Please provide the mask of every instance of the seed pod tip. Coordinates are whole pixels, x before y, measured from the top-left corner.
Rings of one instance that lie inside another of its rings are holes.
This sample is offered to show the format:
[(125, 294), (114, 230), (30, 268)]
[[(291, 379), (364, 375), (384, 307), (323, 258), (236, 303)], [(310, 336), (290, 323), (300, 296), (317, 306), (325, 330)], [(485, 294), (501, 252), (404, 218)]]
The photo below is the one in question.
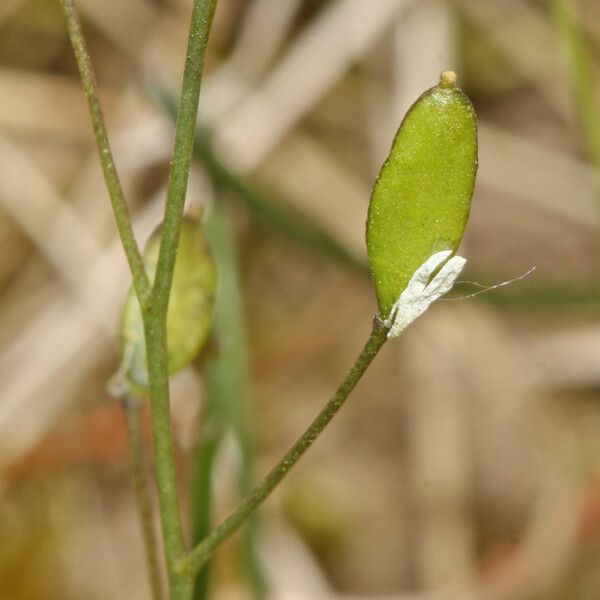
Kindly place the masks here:
[(440, 78), (440, 85), (444, 87), (456, 87), (457, 76), (456, 72), (451, 70), (447, 70), (442, 72)]

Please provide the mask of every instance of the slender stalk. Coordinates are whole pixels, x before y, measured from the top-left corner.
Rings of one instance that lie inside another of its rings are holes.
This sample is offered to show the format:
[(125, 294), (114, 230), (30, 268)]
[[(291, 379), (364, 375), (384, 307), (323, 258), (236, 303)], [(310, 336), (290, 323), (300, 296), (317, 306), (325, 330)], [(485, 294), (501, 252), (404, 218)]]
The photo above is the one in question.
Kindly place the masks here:
[(168, 195), (166, 204), (160, 249), (155, 280), (152, 292), (153, 301), (156, 305), (157, 315), (166, 315), (167, 308), (183, 214), (190, 166), (195, 138), (198, 104), (205, 53), (214, 14), (218, 0), (194, 0), (182, 86), (177, 118), (173, 156), (169, 177)]
[(246, 524), (245, 533), (243, 544), (245, 562), (246, 574), (250, 589), (252, 600), (262, 600), (269, 597), (268, 583), (264, 575), (262, 562), (259, 555), (257, 542), (260, 529), (260, 515), (256, 513), (251, 515)]
[[(184, 582), (179, 574), (175, 572), (175, 567), (185, 554), (177, 491), (169, 397), (169, 383), (166, 320), (155, 316), (152, 305), (144, 321), (152, 416), (155, 470), (158, 492), (161, 525), (171, 594), (171, 600), (186, 600), (190, 595), (183, 595)], [(187, 583), (191, 587), (191, 577)]]
[(282, 459), (226, 519), (219, 524), (200, 544), (195, 547), (179, 565), (180, 572), (187, 574), (196, 574), (210, 558), (218, 546), (242, 525), (253, 511), (265, 500), (322, 432), (341, 407), (387, 339), (388, 329), (376, 317), (369, 339), (342, 384), (311, 425)]
[(130, 464), (139, 516), (141, 530), (143, 538), (152, 597), (153, 600), (163, 600), (163, 594), (156, 538), (153, 523), (152, 508), (145, 463), (140, 423), (140, 404), (139, 400), (128, 395), (124, 395), (121, 400), (130, 442)]
[[(573, 3), (568, 0), (549, 0), (553, 15), (562, 40), (567, 62), (567, 67), (571, 81), (572, 93), (583, 138), (587, 147), (588, 153), (596, 168), (600, 171), (600, 115), (599, 100), (596, 93), (596, 87), (594, 73), (594, 67), (587, 41), (582, 30), (582, 25), (576, 17)], [(600, 181), (598, 190), (600, 195)]]
[(143, 262), (142, 257), (133, 232), (129, 213), (112, 154), (105, 125), (89, 54), (84, 41), (79, 18), (75, 7), (74, 0), (60, 0), (66, 20), (70, 38), (73, 48), (89, 110), (103, 172), (118, 230), (131, 272), (136, 293), (140, 302), (141, 306), (145, 306), (149, 300), (151, 286)]
[[(196, 544), (206, 537), (210, 531), (213, 511), (212, 492), (212, 480), (214, 461), (218, 444), (222, 436), (221, 418), (217, 413), (218, 408), (213, 398), (206, 394), (207, 403), (195, 453), (195, 468), (192, 499), (192, 542)], [(194, 595), (194, 600), (205, 600), (208, 596), (211, 572), (210, 563), (206, 563), (195, 578)]]
[(217, 0), (195, 0), (192, 14), (175, 137), (174, 151), (169, 180), (169, 187), (156, 274), (149, 305), (144, 312), (144, 322), (152, 415), (155, 463), (162, 531), (172, 600), (186, 600), (192, 596), (193, 578), (177, 572), (175, 567), (185, 555), (177, 490), (170, 411), (167, 342), (167, 311), (180, 232), (190, 164), (196, 126), (196, 118), (204, 57)]
[[(204, 364), (204, 375), (206, 410), (198, 447), (193, 510), (194, 532), (193, 541), (198, 544), (210, 531), (212, 507), (211, 486), (214, 456), (217, 445), (226, 430), (232, 430), (241, 451), (242, 463), (239, 470), (239, 497), (244, 497), (251, 491), (254, 451), (250, 393), (249, 351), (239, 270), (238, 252), (232, 223), (227, 211), (217, 201), (205, 226), (205, 231), (216, 261), (219, 280), (215, 319), (213, 326), (214, 349)], [(256, 551), (257, 526), (257, 515), (252, 515), (247, 524), (242, 542), (244, 571), (251, 591), (251, 597), (258, 600), (264, 597), (264, 580)], [(210, 561), (201, 570), (196, 579), (194, 600), (204, 600), (209, 597)]]

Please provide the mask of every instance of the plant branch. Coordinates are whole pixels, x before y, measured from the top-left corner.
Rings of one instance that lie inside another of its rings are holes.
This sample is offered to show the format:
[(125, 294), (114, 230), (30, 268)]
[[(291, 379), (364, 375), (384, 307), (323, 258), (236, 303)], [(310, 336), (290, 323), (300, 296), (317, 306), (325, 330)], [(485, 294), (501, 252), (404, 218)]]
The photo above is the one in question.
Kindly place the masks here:
[(195, 547), (179, 565), (180, 572), (190, 575), (196, 574), (210, 558), (218, 546), (242, 525), (254, 510), (265, 500), (322, 432), (341, 407), (387, 339), (388, 330), (376, 316), (370, 337), (342, 384), (317, 417), (284, 457), (224, 521), (219, 524), (200, 544)]
[(121, 400), (129, 436), (130, 444), (130, 461), (135, 493), (144, 545), (149, 576), (152, 600), (163, 600), (163, 596), (158, 555), (155, 531), (153, 526), (152, 509), (143, 449), (140, 422), (140, 401), (128, 395), (124, 395)]
[(195, 137), (198, 105), (205, 54), (217, 0), (195, 0), (192, 14), (184, 72), (176, 126), (174, 149), (169, 178), (168, 194), (164, 218), (160, 250), (152, 295), (159, 315), (166, 314), (184, 208), (189, 173)]
[[(211, 404), (209, 399), (204, 413), (202, 426), (198, 438), (198, 442), (195, 454), (195, 464), (192, 499), (192, 543), (198, 543), (210, 532), (211, 518), (213, 512), (212, 491), (212, 478), (214, 462), (218, 445), (222, 435), (220, 419), (213, 413), (215, 409), (214, 400)], [(195, 600), (205, 600), (208, 596), (210, 580), (210, 564), (206, 563), (195, 578), (194, 595)]]
[(175, 136), (174, 150), (169, 179), (169, 186), (156, 273), (149, 304), (144, 314), (144, 323), (152, 416), (155, 466), (162, 529), (171, 596), (171, 600), (186, 600), (192, 596), (193, 578), (177, 572), (176, 567), (185, 556), (177, 489), (169, 395), (169, 371), (167, 345), (167, 312), (182, 221), (188, 177), (193, 147), (202, 71), (207, 43), (217, 0), (194, 0)]
[[(234, 435), (241, 451), (241, 463), (239, 467), (239, 493), (241, 499), (251, 491), (254, 456), (253, 423), (250, 395), (250, 366), (249, 349), (241, 286), (239, 261), (234, 229), (229, 213), (222, 205), (221, 198), (216, 198), (212, 211), (205, 224), (205, 231), (216, 262), (219, 280), (213, 332), (214, 346), (204, 364), (205, 412), (197, 452), (193, 510), (193, 544), (201, 542), (210, 532), (212, 511), (212, 481), (216, 448), (226, 432), (231, 431)], [(265, 586), (257, 548), (258, 527), (256, 513), (247, 522), (242, 543), (244, 558), (244, 573), (249, 585), (249, 597), (259, 600), (265, 597)], [(210, 562), (207, 562), (196, 577), (195, 600), (204, 600), (209, 597)]]
[(142, 307), (145, 307), (149, 299), (151, 287), (133, 231), (129, 213), (122, 188), (115, 165), (109, 142), (89, 54), (84, 41), (80, 21), (75, 7), (74, 0), (60, 0), (66, 20), (69, 33), (88, 106), (103, 172), (118, 230), (132, 276), (135, 290)]
[(183, 585), (182, 579), (175, 573), (175, 566), (185, 555), (177, 489), (169, 395), (169, 382), (166, 319), (157, 319), (154, 314), (154, 308), (151, 304), (144, 323), (151, 405), (155, 469), (165, 556), (167, 567), (172, 600), (187, 600), (187, 593), (180, 595), (174, 590)]

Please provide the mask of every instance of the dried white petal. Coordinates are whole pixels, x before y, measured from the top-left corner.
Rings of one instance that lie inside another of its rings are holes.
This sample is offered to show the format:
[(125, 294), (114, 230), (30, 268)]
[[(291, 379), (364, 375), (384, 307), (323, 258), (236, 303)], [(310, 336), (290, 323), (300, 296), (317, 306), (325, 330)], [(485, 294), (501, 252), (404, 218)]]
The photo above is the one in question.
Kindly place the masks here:
[(403, 330), (428, 309), (431, 304), (450, 290), (464, 267), (466, 261), (463, 257), (455, 256), (449, 259), (435, 276), (431, 278), (436, 269), (450, 257), (452, 251), (442, 251), (432, 255), (414, 272), (407, 286), (393, 306), (389, 316), (384, 322), (385, 326), (389, 328), (388, 338), (398, 337)]

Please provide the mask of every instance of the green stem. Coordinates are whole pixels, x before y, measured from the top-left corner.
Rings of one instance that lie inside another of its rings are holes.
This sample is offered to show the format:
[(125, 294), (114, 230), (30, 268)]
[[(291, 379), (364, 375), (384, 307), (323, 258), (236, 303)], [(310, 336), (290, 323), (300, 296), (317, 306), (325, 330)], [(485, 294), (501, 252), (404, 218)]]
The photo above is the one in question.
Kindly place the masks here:
[[(196, 460), (193, 487), (192, 510), (192, 540), (194, 544), (202, 540), (210, 531), (213, 508), (212, 497), (212, 480), (214, 461), (219, 440), (222, 436), (221, 418), (215, 405), (215, 398), (211, 398), (207, 392), (206, 397), (206, 408), (204, 412), (202, 426), (198, 438), (198, 444), (196, 450)], [(210, 565), (206, 564), (195, 578), (194, 596), (195, 600), (205, 600), (208, 596), (210, 581)]]
[(172, 596), (170, 600), (174, 600), (173, 587), (178, 584), (178, 576), (174, 571), (176, 563), (185, 555), (177, 492), (169, 396), (169, 381), (166, 324), (165, 319), (155, 317), (152, 306), (150, 312), (145, 315), (145, 334), (152, 416), (155, 468), (165, 554)]
[(571, 81), (572, 90), (582, 134), (589, 154), (597, 169), (600, 170), (600, 115), (599, 100), (596, 94), (595, 87), (594, 67), (587, 42), (581, 29), (582, 25), (576, 18), (573, 5), (569, 0), (549, 0), (556, 24), (559, 31), (566, 54), (567, 66)]
[(171, 586), (171, 594), (170, 596), (171, 600), (189, 600), (192, 598), (193, 590), (193, 578), (189, 577), (182, 576), (178, 576), (172, 580), (174, 581)]
[(140, 423), (140, 400), (126, 394), (121, 401), (130, 440), (130, 463), (142, 535), (144, 543), (152, 600), (163, 600), (163, 596), (159, 562), (156, 539), (153, 525), (152, 508), (145, 463)]
[(80, 21), (75, 7), (74, 0), (60, 0), (66, 20), (70, 38), (73, 48), (89, 110), (103, 172), (118, 230), (131, 272), (136, 293), (142, 306), (146, 305), (148, 301), (151, 287), (143, 262), (142, 257), (133, 232), (129, 213), (112, 154), (101, 108), (90, 58), (83, 38)]
[(205, 53), (217, 0), (195, 0), (192, 14), (183, 79), (176, 126), (174, 149), (169, 178), (168, 193), (155, 281), (152, 292), (152, 299), (156, 304), (157, 314), (166, 315), (184, 208), (190, 166), (194, 144), (199, 96)]
[(132, 230), (130, 218), (112, 155), (97, 93), (91, 65), (73, 0), (60, 0), (65, 15), (83, 86), (87, 99), (104, 174), (120, 236), (131, 269), (136, 294), (141, 304), (144, 323), (152, 415), (154, 450), (161, 523), (172, 600), (188, 600), (192, 595), (193, 577), (177, 572), (175, 567), (185, 555), (177, 493), (170, 411), (166, 318), (175, 261), (183, 215), (183, 211), (196, 125), (196, 119), (204, 57), (217, 0), (195, 0), (192, 15), (175, 138), (174, 151), (169, 180), (169, 188), (156, 276), (152, 288)]
[[(251, 490), (254, 453), (252, 414), (250, 395), (249, 348), (237, 250), (233, 224), (230, 217), (220, 202), (216, 202), (211, 214), (205, 225), (205, 231), (215, 258), (219, 279), (215, 318), (213, 326), (214, 350), (208, 357), (204, 365), (205, 400), (206, 406), (203, 428), (199, 438), (195, 488), (196, 500), (193, 505), (194, 527), (194, 543), (201, 542), (210, 531), (211, 518), (211, 476), (216, 446), (225, 431), (232, 430), (240, 447), (242, 458), (239, 474), (239, 497), (245, 497)], [(256, 515), (252, 516), (244, 532), (243, 549), (245, 573), (251, 592), (251, 597), (258, 600), (264, 597), (264, 585), (256, 547), (257, 532)], [(208, 596), (210, 562), (202, 568), (196, 579), (195, 600), (205, 600)]]
[(387, 339), (388, 330), (381, 322), (379, 318), (375, 318), (371, 334), (365, 346), (342, 384), (321, 412), (305, 432), (283, 458), (226, 519), (219, 524), (200, 544), (195, 547), (179, 565), (180, 572), (190, 575), (198, 572), (210, 558), (217, 547), (243, 524), (258, 506), (264, 501), (317, 438), (341, 407)]
[(243, 542), (244, 556), (245, 560), (246, 574), (253, 600), (262, 600), (269, 596), (269, 589), (263, 571), (263, 566), (260, 559), (258, 551), (257, 543), (260, 525), (260, 515), (255, 513), (249, 517), (246, 526), (246, 530)]
[(148, 308), (143, 312), (152, 413), (155, 464), (162, 528), (171, 595), (171, 600), (189, 600), (193, 589), (193, 578), (177, 572), (176, 567), (185, 555), (178, 499), (170, 412), (167, 340), (167, 312), (176, 255), (182, 222), (184, 205), (195, 132), (200, 86), (206, 48), (217, 0), (194, 0), (176, 129), (173, 157), (169, 179), (169, 186), (156, 273)]

